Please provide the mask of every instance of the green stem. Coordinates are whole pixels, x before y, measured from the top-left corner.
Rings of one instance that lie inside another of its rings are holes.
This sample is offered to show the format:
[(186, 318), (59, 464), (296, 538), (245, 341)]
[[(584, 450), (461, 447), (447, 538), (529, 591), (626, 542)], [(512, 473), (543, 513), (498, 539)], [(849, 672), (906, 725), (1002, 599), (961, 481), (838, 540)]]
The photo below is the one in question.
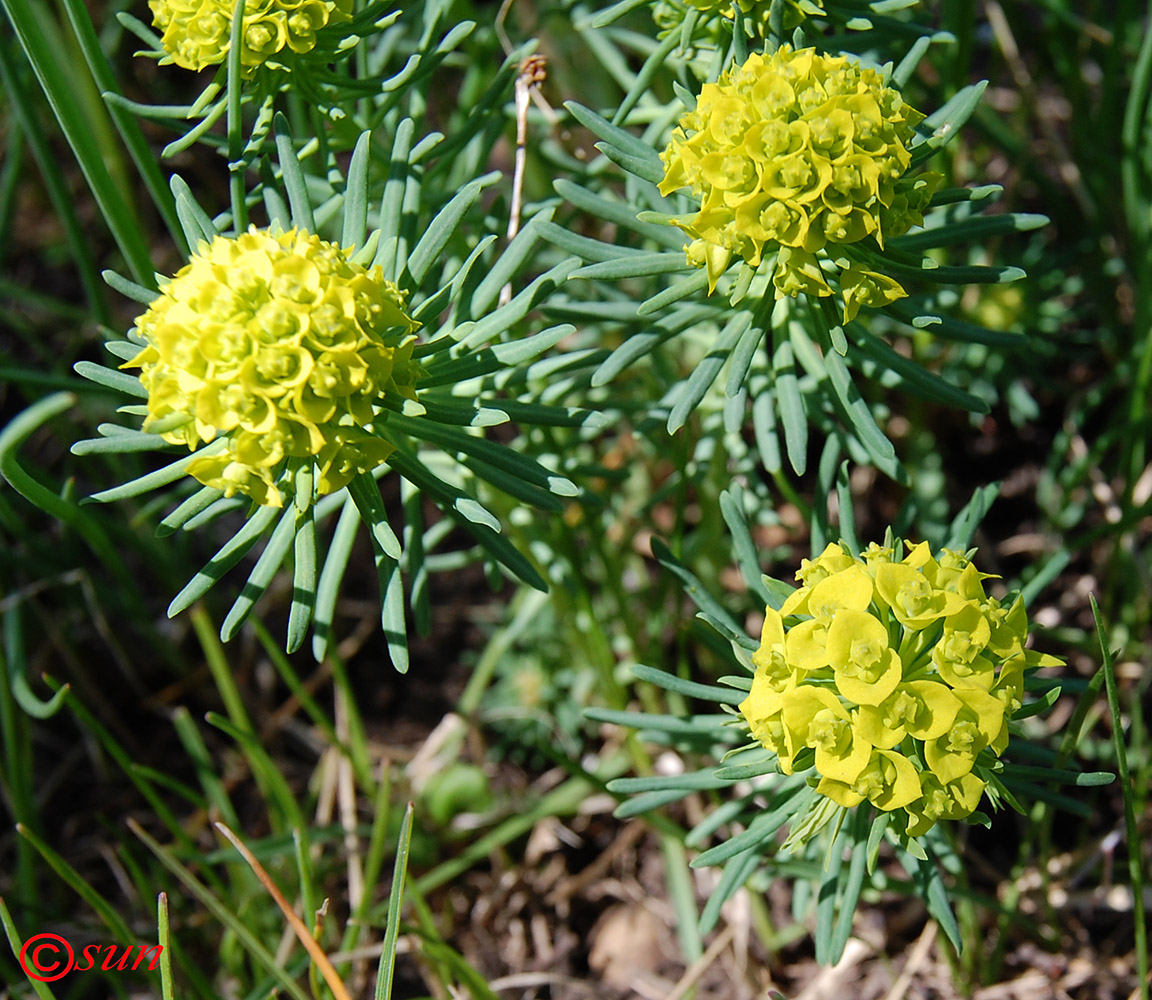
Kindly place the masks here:
[(228, 163), (233, 232), (238, 235), (248, 229), (248, 219), (246, 199), (245, 168), (242, 158), (244, 143), (241, 99), (243, 18), (245, 0), (236, 0), (233, 11), (227, 66), (227, 88), (226, 95), (227, 121)]

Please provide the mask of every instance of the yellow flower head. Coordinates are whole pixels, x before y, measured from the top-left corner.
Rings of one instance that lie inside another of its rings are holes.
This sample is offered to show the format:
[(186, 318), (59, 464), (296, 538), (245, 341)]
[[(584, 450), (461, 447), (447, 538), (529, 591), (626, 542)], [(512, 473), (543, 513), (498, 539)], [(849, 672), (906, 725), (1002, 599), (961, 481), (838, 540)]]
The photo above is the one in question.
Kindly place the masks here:
[(850, 809), (866, 801), (881, 811), (904, 810), (907, 831), (914, 837), (941, 819), (961, 819), (976, 810), (986, 783), (987, 769), (1008, 745), (1008, 721), (1021, 706), (1025, 668), (1059, 664), (1057, 659), (1024, 649), (1028, 622), (1020, 599), (1006, 607), (986, 595), (970, 554), (944, 550), (934, 558), (927, 543), (907, 544), (907, 555), (873, 544), (856, 556), (840, 544), (830, 544), (795, 575), (801, 584), (777, 610), (767, 609), (759, 648), (751, 655), (755, 673), (749, 694), (739, 707), (751, 736), (776, 755), (785, 775), (813, 761), (818, 793)]
[(339, 247), (305, 231), (277, 232), (253, 228), (236, 238), (216, 237), (211, 244), (202, 243), (188, 264), (171, 279), (135, 325), (147, 346), (122, 367), (141, 367), (140, 380), (149, 393), (145, 428), (192, 449), (221, 437), (226, 447), (191, 461), (188, 474), (230, 496), (241, 492), (264, 506), (282, 506), (284, 490), (292, 494), (298, 471), (310, 472), (316, 495), (342, 489), (356, 474), (380, 466), (394, 449), (377, 435), (378, 407), (387, 396), (415, 399), (413, 386), (421, 371), (411, 356), (418, 324), (405, 313), (402, 292), (379, 271), (351, 262)]
[[(711, 290), (733, 254), (758, 267), (764, 253), (780, 250), (774, 281), (778, 295), (833, 295), (816, 254), (831, 245), (855, 243), (872, 235), (880, 244), (919, 223), (939, 177), (933, 174), (907, 180), (914, 126), (924, 118), (885, 83), (880, 73), (846, 58), (783, 45), (772, 56), (751, 55), (743, 65), (703, 87), (695, 109), (684, 116), (661, 157), (665, 167), (662, 195), (686, 186), (702, 200), (699, 212), (676, 222), (694, 240), (688, 251), (689, 261), (707, 266)], [(847, 311), (854, 316), (861, 304), (880, 306), (906, 294), (898, 282), (870, 271), (849, 267), (841, 281)]]
[[(286, 48), (296, 54), (308, 53), (316, 44), (316, 32), (330, 24), (350, 20), (353, 0), (243, 0), (241, 64), (249, 70), (274, 59)], [(161, 31), (166, 60), (194, 71), (225, 62), (228, 53), (235, 0), (149, 0), (155, 26)]]
[[(794, 28), (809, 16), (820, 16), (823, 12), (824, 0), (785, 0), (784, 28), (789, 29)], [(687, 0), (688, 5), (706, 15), (714, 15), (718, 14), (733, 19), (732, 3), (728, 0)], [(771, 0), (736, 0), (743, 14), (763, 23), (767, 23)]]

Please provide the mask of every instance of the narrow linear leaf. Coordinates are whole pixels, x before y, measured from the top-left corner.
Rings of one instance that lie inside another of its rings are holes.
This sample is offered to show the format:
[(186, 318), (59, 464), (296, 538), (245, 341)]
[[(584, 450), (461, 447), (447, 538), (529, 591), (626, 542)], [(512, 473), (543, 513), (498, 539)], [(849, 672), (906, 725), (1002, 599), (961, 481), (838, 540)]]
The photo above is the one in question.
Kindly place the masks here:
[(770, 599), (769, 593), (763, 585), (757, 550), (747, 525), (742, 506), (742, 488), (736, 483), (720, 494), (720, 509), (732, 539), (732, 545), (745, 582), (749, 589), (762, 603), (767, 604)]
[[(557, 193), (571, 204), (593, 218), (613, 223), (628, 229), (642, 237), (664, 245), (682, 250), (685, 242), (684, 234), (672, 226), (664, 223), (656, 224), (640, 218), (634, 206), (624, 201), (612, 200), (562, 177), (552, 183)], [(624, 248), (615, 247), (617, 251)]]
[(620, 246), (577, 234), (552, 222), (545, 222), (538, 227), (538, 235), (565, 252), (580, 257), (583, 261), (600, 262), (611, 262), (626, 258), (635, 258), (648, 255), (644, 251), (634, 248)]
[(360, 513), (364, 522), (369, 528), (375, 542), (381, 551), (391, 559), (398, 560), (403, 556), (400, 543), (389, 523), (376, 480), (367, 473), (361, 473), (352, 479), (348, 486), (348, 491)]
[(833, 351), (824, 356), (824, 361), (831, 385), (842, 404), (852, 426), (856, 431), (865, 447), (881, 464), (886, 460), (895, 459), (895, 448), (876, 423), (870, 409), (853, 382), (846, 366), (837, 353)]
[(332, 636), (332, 627), (337, 597), (347, 566), (360, 522), (360, 514), (354, 500), (349, 496), (344, 501), (339, 519), (327, 552), (316, 589), (312, 649), (314, 658), (318, 663), (324, 660)]
[(292, 545), (296, 532), (296, 521), (297, 513), (294, 507), (289, 507), (283, 514), (234, 604), (226, 616), (220, 631), (221, 641), (228, 642), (238, 632), (258, 600), (263, 596)]
[(698, 925), (699, 934), (704, 937), (713, 930), (720, 917), (723, 905), (744, 885), (760, 863), (760, 856), (755, 852), (749, 852), (729, 860), (725, 865), (720, 879), (702, 910)]
[(724, 625), (732, 634), (739, 635), (743, 632), (741, 625), (704, 587), (696, 576), (689, 571), (672, 553), (666, 544), (660, 539), (653, 538), (651, 544), (653, 554), (658, 561), (682, 582), (688, 595), (699, 608)]
[(614, 817), (620, 819), (626, 819), (653, 811), (681, 800), (691, 793), (691, 789), (669, 789), (642, 793), (621, 803), (613, 812)]
[(783, 425), (786, 451), (790, 464), (797, 475), (803, 475), (807, 467), (808, 423), (796, 374), (793, 349), (790, 341), (782, 340), (773, 354), (773, 365), (780, 420)]
[(536, 214), (522, 227), (487, 273), (478, 284), (471, 300), (471, 316), (483, 316), (497, 300), (502, 289), (528, 261), (545, 228), (549, 225), (554, 209), (548, 208)]
[(156, 530), (157, 537), (166, 537), (183, 527), (194, 517), (204, 511), (218, 500), (223, 497), (223, 492), (215, 487), (204, 486), (189, 497), (173, 510), (161, 521)]
[(310, 504), (306, 511), (296, 513), (296, 520), (294, 540), (294, 564), (292, 601), (290, 608), (286, 647), (287, 653), (293, 653), (303, 644), (311, 620), (316, 597), (317, 582), (316, 535), (314, 510)]
[(637, 156), (622, 151), (615, 146), (607, 142), (600, 142), (595, 144), (596, 148), (610, 160), (628, 172), (641, 179), (657, 185), (664, 179), (664, 170), (663, 165), (646, 157)]
[(148, 399), (148, 390), (135, 375), (107, 368), (90, 361), (81, 361), (75, 363), (73, 367), (74, 371), (81, 376), (106, 387), (137, 398)]
[(167, 611), (168, 617), (174, 617), (201, 597), (230, 569), (234, 566), (268, 528), (281, 512), (274, 507), (260, 507), (236, 534), (218, 550), (216, 554), (173, 599)]
[(977, 84), (964, 87), (944, 105), (921, 122), (912, 141), (913, 166), (923, 161), (954, 138), (977, 107), (989, 81), (982, 81)]
[(722, 843), (698, 855), (689, 865), (693, 868), (715, 866), (746, 851), (751, 851), (772, 837), (806, 802), (808, 797), (793, 786), (775, 797), (769, 810), (756, 816), (744, 831), (731, 837)]
[(618, 150), (634, 158), (646, 161), (659, 170), (661, 180), (663, 176), (663, 166), (655, 149), (623, 128), (613, 124), (592, 110), (574, 101), (567, 101), (564, 106), (577, 120), (601, 139), (613, 145)]
[(173, 447), (161, 434), (129, 433), (93, 439), (84, 439), (74, 442), (70, 449), (71, 453), (79, 456), (93, 454), (124, 453), (159, 450)]
[(1033, 231), (1049, 224), (1049, 217), (1040, 214), (1010, 213), (990, 216), (978, 216), (960, 221), (942, 220), (940, 225), (926, 228), (922, 231), (891, 239), (885, 244), (895, 250), (908, 253), (918, 253), (930, 249), (984, 240), (1009, 233)]
[(159, 293), (154, 289), (147, 288), (132, 281), (111, 270), (105, 270), (101, 272), (101, 276), (107, 285), (127, 298), (131, 300), (146, 306), (151, 304), (156, 298)]
[(312, 206), (304, 176), (294, 145), (287, 119), (283, 114), (278, 112), (274, 118), (273, 126), (279, 162), (290, 205), (292, 226), (311, 232), (315, 232), (315, 224)]
[(727, 714), (717, 714), (690, 716), (664, 715), (597, 708), (589, 708), (584, 711), (585, 717), (593, 721), (610, 723), (636, 729), (650, 730), (682, 735), (690, 735), (715, 736), (724, 724), (731, 721), (731, 716)]
[(925, 398), (961, 408), (970, 412), (989, 413), (989, 404), (984, 400), (959, 388), (940, 376), (928, 370), (913, 360), (901, 354), (857, 324), (849, 324), (849, 330), (854, 336), (854, 348), (886, 368), (898, 374), (903, 380), (907, 389)]
[(658, 791), (680, 790), (685, 791), (718, 789), (728, 786), (731, 782), (718, 778), (712, 770), (708, 769), (684, 774), (635, 777), (614, 779), (606, 785), (607, 790), (615, 794), (629, 794)]
[(485, 175), (469, 183), (450, 200), (431, 222), (407, 258), (407, 273), (411, 280), (410, 288), (419, 286), (470, 208), (476, 201), (483, 190), (500, 179), (501, 174), (497, 171)]
[(345, 188), (345, 200), (341, 246), (346, 248), (363, 246), (367, 233), (368, 199), (368, 174), (371, 133), (365, 130), (359, 137), (350, 160)]
[(223, 437), (216, 440), (194, 452), (183, 457), (167, 466), (121, 485), (92, 495), (90, 499), (99, 502), (112, 502), (136, 496), (170, 484), (186, 475), (187, 466), (195, 459), (220, 452), (227, 447), (228, 441)]
[(669, 287), (645, 300), (636, 310), (636, 315), (640, 317), (651, 315), (660, 311), (669, 305), (696, 294), (707, 289), (709, 281), (707, 271), (702, 268), (689, 276), (681, 278), (673, 282)]
[(398, 472), (447, 511), (460, 514), (460, 522), (493, 558), (521, 580), (538, 590), (548, 592), (547, 584), (530, 562), (505, 538), (484, 525), (473, 522), (456, 509), (457, 500), (471, 500), (434, 475), (414, 456), (398, 450), (388, 461)]
[(173, 174), (169, 182), (179, 220), (190, 249), (196, 250), (201, 243), (210, 243), (218, 232), (209, 215), (200, 205), (187, 183), (179, 175)]
[(382, 599), (381, 623), (389, 650), (389, 654), (395, 668), (401, 674), (407, 673), (409, 666), (409, 659), (405, 613), (403, 580), (400, 563), (389, 560), (383, 560), (387, 565), (387, 572), (381, 564), (380, 571)]

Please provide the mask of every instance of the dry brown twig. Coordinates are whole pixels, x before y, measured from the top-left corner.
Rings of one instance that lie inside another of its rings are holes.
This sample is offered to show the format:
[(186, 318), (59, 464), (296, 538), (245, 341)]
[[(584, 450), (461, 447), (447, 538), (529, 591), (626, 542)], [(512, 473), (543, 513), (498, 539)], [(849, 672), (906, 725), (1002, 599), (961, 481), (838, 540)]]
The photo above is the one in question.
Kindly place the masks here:
[(215, 826), (243, 857), (282, 912), (286, 920), (317, 967), (337, 1000), (351, 1000), (349, 993), (329, 959), (301, 919), (295, 912), (271, 877), (241, 839), (224, 824), (218, 821)]
[[(515, 85), (515, 99), (517, 130), (517, 137), (513, 179), (513, 187), (509, 221), (506, 236), (510, 242), (519, 231), (522, 203), (523, 181), (526, 159), (527, 145), (528, 109), (533, 93), (537, 92), (546, 77), (546, 60), (541, 55), (531, 55), (522, 61)], [(501, 290), (499, 304), (504, 306), (512, 297), (512, 285), (509, 281)]]

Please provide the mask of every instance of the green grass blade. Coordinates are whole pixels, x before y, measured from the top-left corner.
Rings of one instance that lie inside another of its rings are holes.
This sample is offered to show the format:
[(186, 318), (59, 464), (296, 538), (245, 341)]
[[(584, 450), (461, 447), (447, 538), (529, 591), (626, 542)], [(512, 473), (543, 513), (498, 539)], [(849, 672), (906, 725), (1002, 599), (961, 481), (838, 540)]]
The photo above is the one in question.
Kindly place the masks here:
[(1090, 601), (1102, 657), (1102, 667), (1112, 725), (1113, 742), (1117, 760), (1117, 769), (1123, 798), (1125, 827), (1128, 850), (1128, 862), (1134, 905), (1133, 911), (1137, 962), (1137, 976), (1142, 1000), (1147, 1000), (1149, 993), (1149, 944), (1147, 928), (1147, 906), (1144, 895), (1144, 873), (1142, 855), (1144, 840), (1140, 834), (1136, 818), (1136, 794), (1131, 778), (1121, 710), (1113, 660), (1095, 596), (1090, 594)]
[(27, 840), (69, 887), (95, 911), (105, 925), (121, 944), (130, 945), (136, 940), (129, 927), (119, 915), (114, 907), (89, 884), (79, 872), (41, 838), (23, 824), (17, 824), (17, 832)]
[(231, 910), (181, 863), (170, 849), (161, 845), (146, 832), (134, 819), (129, 818), (127, 822), (132, 831), (158, 859), (204, 907), (240, 941), (245, 950), (258, 965), (263, 967), (294, 1000), (310, 1000), (309, 996), (280, 964), (273, 953), (266, 948), (250, 929), (247, 922)]
[(75, 96), (74, 90), (62, 68), (58, 52), (53, 50), (39, 23), (30, 0), (0, 0), (53, 110), (55, 116), (77, 160), (103, 216), (136, 281), (144, 285), (155, 285), (150, 255), (138, 220), (113, 180), (92, 128)]
[(0, 46), (0, 83), (9, 98), (7, 103), (14, 117), (13, 130), (5, 156), (5, 172), (14, 187), (20, 179), (20, 136), (26, 141), (40, 171), (40, 177), (56, 215), (64, 229), (66, 240), (90, 306), (101, 323), (111, 324), (111, 316), (100, 281), (90, 241), (77, 215), (75, 201), (70, 193), (58, 161), (40, 124), (43, 117), (38, 101), (33, 100), (28, 87), (23, 85), (7, 39)]
[(828, 948), (827, 961), (831, 966), (839, 962), (852, 930), (853, 920), (866, 873), (867, 854), (866, 843), (867, 832), (870, 826), (868, 807), (857, 807), (849, 837), (852, 851), (847, 878), (839, 893), (839, 910)]
[(160, 968), (162, 1000), (175, 1000), (175, 996), (172, 973), (171, 942), (167, 893), (159, 892), (157, 899), (157, 941), (162, 950), (160, 957)]
[(386, 914), (386, 928), (375, 988), (375, 1000), (391, 1000), (396, 957), (396, 951), (410, 847), (414, 806), (409, 802), (404, 814), (398, 839), (392, 882)]
[(151, 150), (133, 115), (125, 108), (107, 100), (109, 95), (119, 93), (112, 67), (102, 49), (90, 15), (82, 0), (63, 0), (64, 7), (93, 79), (105, 98), (109, 113), (119, 132), (145, 186), (182, 256), (187, 256), (189, 249), (183, 238), (174, 202)]
[[(25, 942), (21, 939), (9, 910), (4, 901), (3, 897), (0, 897), (0, 920), (14, 957), (18, 957), (21, 953)], [(45, 983), (26, 975), (33, 991), (40, 1000), (55, 1000), (55, 996)]]

